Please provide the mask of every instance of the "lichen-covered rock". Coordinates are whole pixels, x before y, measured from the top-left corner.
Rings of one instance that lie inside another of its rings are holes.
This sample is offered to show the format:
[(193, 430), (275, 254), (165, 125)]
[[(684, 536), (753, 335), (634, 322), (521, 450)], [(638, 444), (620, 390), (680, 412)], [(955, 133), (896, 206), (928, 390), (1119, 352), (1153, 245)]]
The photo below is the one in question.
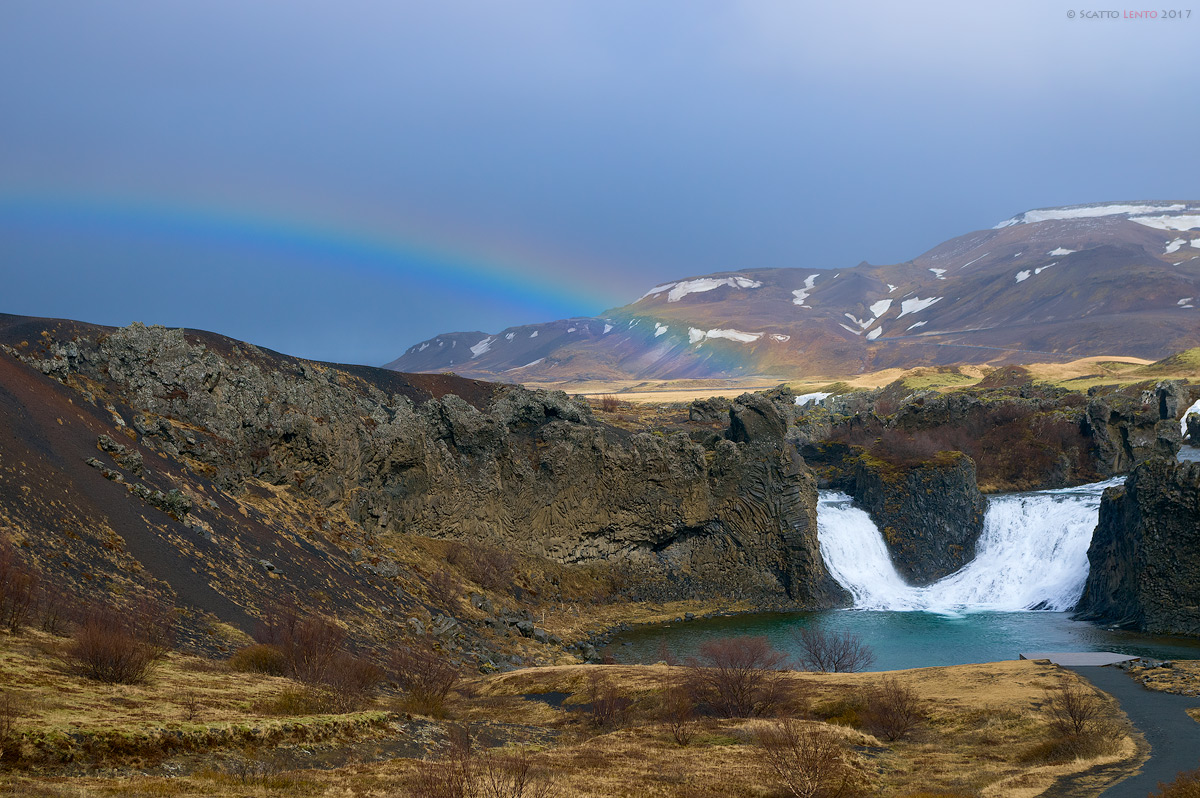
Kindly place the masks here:
[(1200, 635), (1200, 463), (1181, 463), (1157, 457), (1136, 467), (1122, 487), (1108, 488), (1102, 499), (1098, 524), (1088, 551), (1090, 569), (1085, 590), (1076, 611), (1082, 618), (1154, 633)]

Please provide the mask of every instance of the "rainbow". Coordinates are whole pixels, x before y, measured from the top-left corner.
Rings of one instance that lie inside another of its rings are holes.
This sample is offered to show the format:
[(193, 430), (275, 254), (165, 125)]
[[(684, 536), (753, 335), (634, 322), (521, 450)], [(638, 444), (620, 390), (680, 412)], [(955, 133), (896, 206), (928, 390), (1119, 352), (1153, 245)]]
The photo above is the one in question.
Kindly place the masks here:
[(397, 234), (223, 208), (153, 200), (38, 193), (0, 193), (0, 228), (41, 235), (74, 234), (120, 237), (183, 246), (204, 246), (326, 265), (325, 269), (358, 271), (363, 276), (454, 290), (553, 309), (565, 316), (591, 315), (629, 300), (604, 281), (604, 269), (559, 258), (472, 251), (467, 234), (448, 242), (406, 232)]

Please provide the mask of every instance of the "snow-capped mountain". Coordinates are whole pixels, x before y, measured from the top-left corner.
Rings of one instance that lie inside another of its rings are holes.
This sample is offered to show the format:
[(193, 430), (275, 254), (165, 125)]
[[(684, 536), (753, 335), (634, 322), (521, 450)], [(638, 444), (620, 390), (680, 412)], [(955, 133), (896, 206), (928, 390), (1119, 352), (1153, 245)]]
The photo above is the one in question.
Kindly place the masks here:
[(1031, 362), (1105, 354), (1155, 358), (1200, 344), (1200, 202), (1146, 202), (1092, 204), (1025, 211), (993, 227), (954, 238), (906, 263), (838, 269), (815, 267), (749, 270), (693, 277), (654, 286), (636, 301), (596, 318), (571, 319), (512, 328), (496, 333), (449, 333), (414, 345), (387, 367), (405, 371), (444, 371), (510, 381), (586, 378), (669, 378), (768, 374), (786, 376), (847, 373), (887, 367), (978, 362)]

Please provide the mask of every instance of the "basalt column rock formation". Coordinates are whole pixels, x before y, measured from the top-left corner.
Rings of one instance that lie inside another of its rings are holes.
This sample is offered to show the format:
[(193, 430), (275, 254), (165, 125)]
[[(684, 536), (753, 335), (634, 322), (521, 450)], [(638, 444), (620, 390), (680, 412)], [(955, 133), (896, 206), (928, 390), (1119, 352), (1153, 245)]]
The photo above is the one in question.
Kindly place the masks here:
[(1122, 487), (1109, 488), (1103, 496), (1098, 524), (1089, 549), (1090, 570), (1085, 591), (1076, 611), (1083, 618), (1155, 633), (1200, 635), (1200, 464), (1176, 462), (1157, 457), (1136, 467)]
[(817, 543), (815, 480), (800, 458), (783, 440), (786, 423), (770, 402), (747, 396), (732, 403), (727, 433), (701, 445), (684, 434), (636, 433), (599, 423), (586, 405), (572, 402), (567, 395), (433, 375), (404, 375), (385, 370), (302, 361), (211, 334), (138, 325), (113, 330), (84, 324), (10, 318), (5, 351), (77, 392), (79, 400), (105, 407), (139, 443), (185, 464), (234, 494), (251, 479), (301, 493), (347, 514), (366, 531), (487, 542), (566, 563), (607, 562), (622, 566), (637, 590), (650, 597), (726, 596), (812, 607), (838, 604), (844, 596), (825, 570)]

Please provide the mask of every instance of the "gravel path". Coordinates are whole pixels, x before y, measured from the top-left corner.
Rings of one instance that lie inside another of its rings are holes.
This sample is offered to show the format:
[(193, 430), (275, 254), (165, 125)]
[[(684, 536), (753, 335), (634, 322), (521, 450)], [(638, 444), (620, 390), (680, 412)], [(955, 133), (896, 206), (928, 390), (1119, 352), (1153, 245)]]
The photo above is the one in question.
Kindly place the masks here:
[(1172, 781), (1179, 772), (1200, 768), (1200, 725), (1184, 711), (1190, 707), (1200, 707), (1200, 698), (1147, 690), (1122, 670), (1110, 667), (1079, 667), (1070, 668), (1100, 689), (1114, 696), (1135, 727), (1143, 734), (1151, 748), (1150, 757), (1137, 774), (1110, 787), (1101, 794), (1103, 798), (1144, 798), (1155, 791), (1159, 783)]

